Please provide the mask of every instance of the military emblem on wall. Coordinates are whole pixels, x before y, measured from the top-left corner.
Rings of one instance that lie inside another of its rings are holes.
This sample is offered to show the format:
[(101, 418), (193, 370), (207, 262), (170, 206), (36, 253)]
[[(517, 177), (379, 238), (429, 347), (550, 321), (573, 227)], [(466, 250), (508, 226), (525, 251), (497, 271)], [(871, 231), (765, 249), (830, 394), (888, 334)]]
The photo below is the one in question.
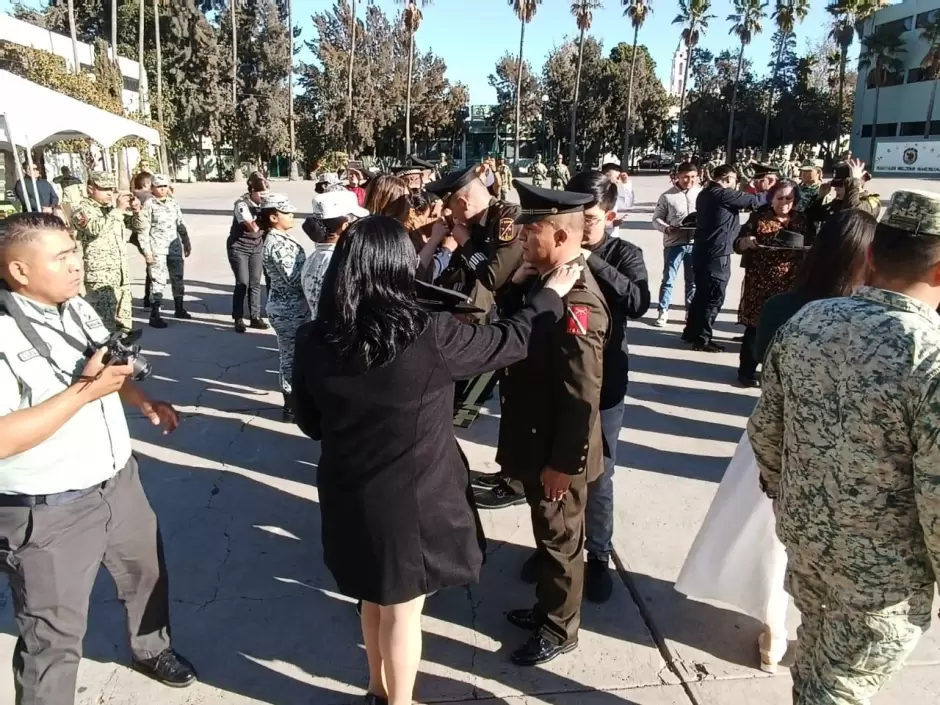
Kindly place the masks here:
[(908, 165), (912, 165), (917, 161), (918, 155), (918, 150), (912, 147), (907, 149), (903, 153), (903, 160), (904, 164)]

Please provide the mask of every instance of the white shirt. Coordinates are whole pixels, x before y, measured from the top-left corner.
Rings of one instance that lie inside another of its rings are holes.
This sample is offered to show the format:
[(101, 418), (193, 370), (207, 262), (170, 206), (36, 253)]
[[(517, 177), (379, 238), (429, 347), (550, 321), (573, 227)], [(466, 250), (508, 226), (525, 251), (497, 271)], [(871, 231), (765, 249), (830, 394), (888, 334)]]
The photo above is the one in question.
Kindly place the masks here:
[[(118, 393), (113, 393), (83, 407), (52, 436), (33, 448), (0, 461), (0, 493), (38, 495), (85, 489), (111, 478), (128, 463), (131, 453), (131, 443), (125, 414)], [(32, 322), (37, 333), (50, 347), (52, 361), (45, 359), (28, 341), (9, 314), (0, 315), (0, 416), (35, 406), (65, 390), (82, 371), (87, 357), (61, 334), (68, 334), (76, 346), (91, 340), (101, 344), (108, 338), (108, 333), (97, 313), (79, 296), (58, 307), (45, 306), (17, 294), (12, 295), (21, 310)]]
[(335, 243), (321, 243), (316, 245), (315, 251), (305, 262), (301, 278), (302, 285), (304, 294), (310, 308), (312, 319), (316, 316), (324, 278), (335, 248)]
[(664, 247), (688, 244), (691, 240), (691, 236), (682, 233), (675, 235), (670, 235), (665, 232), (668, 227), (678, 227), (684, 218), (696, 211), (696, 200), (702, 189), (700, 185), (695, 185), (686, 192), (674, 186), (661, 195), (655, 208), (652, 218), (652, 223), (656, 229), (664, 234)]

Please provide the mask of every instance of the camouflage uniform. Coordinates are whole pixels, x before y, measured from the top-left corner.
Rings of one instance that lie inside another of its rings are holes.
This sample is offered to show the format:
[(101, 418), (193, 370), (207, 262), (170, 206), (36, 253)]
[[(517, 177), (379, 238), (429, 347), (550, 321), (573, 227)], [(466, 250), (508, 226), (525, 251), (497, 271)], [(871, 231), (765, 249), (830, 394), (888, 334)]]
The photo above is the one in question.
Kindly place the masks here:
[(567, 166), (558, 159), (551, 167), (551, 188), (555, 190), (564, 190), (571, 176)]
[(497, 174), (500, 179), (500, 200), (505, 201), (507, 200), (509, 191), (512, 187), (513, 181), (512, 169), (506, 164), (504, 163), (497, 168)]
[(181, 311), (184, 294), (184, 257), (190, 253), (190, 241), (179, 205), (172, 196), (168, 195), (163, 199), (152, 197), (144, 203), (138, 215), (134, 220), (134, 229), (138, 239), (141, 251), (145, 257), (153, 257), (154, 261), (148, 268), (148, 276), (152, 278), (151, 307), (158, 312), (160, 307), (168, 278), (177, 310)]
[[(74, 205), (70, 205), (70, 218), (76, 241), (83, 254), (85, 299), (96, 311), (109, 331), (113, 332), (119, 328), (130, 329), (132, 325), (132, 303), (126, 245), (129, 234), (127, 229), (131, 214), (127, 211), (120, 211), (111, 206), (103, 206), (86, 195)], [(89, 177), (89, 182), (103, 188), (114, 188), (114, 175), (94, 171)]]
[[(291, 393), (295, 341), (297, 330), (302, 324), (310, 320), (310, 309), (305, 297), (302, 285), (302, 277), (306, 256), (302, 247), (285, 232), (273, 229), (266, 232), (263, 252), (263, 269), (270, 282), (266, 310), (267, 315), (277, 337), (279, 353), (279, 379), (281, 389), (285, 395), (285, 406), (290, 406), (287, 399)], [(286, 213), (295, 211), (285, 196), (278, 194), (267, 194), (261, 204), (261, 209), (274, 208)]]
[(542, 160), (541, 155), (538, 155), (535, 162), (532, 165), (530, 170), (533, 185), (540, 187), (542, 187), (548, 175), (548, 169)]
[[(812, 302), (781, 328), (765, 358), (761, 397), (747, 427), (760, 471), (762, 488), (774, 501), (778, 535), (788, 554), (787, 588), (802, 615), (793, 674), (795, 705), (866, 705), (901, 667), (930, 623), (935, 579), (940, 573), (940, 443), (940, 318), (928, 304), (895, 292), (866, 287), (853, 296)], [(940, 237), (940, 194), (897, 192), (883, 222), (901, 229)]]

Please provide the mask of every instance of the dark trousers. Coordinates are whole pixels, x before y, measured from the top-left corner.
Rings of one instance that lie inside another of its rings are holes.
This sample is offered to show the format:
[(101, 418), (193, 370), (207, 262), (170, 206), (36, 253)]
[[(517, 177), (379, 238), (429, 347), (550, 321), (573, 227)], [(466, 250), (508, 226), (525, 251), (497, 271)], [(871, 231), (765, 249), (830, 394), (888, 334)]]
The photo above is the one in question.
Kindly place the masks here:
[(252, 320), (261, 318), (261, 280), (263, 272), (263, 267), (262, 263), (263, 253), (260, 249), (256, 251), (250, 251), (228, 246), (228, 257), (236, 282), (233, 293), (233, 304), (232, 315), (234, 320), (245, 319), (244, 308), (246, 294), (248, 299), (249, 316)]
[(696, 284), (695, 293), (689, 309), (688, 317), (682, 338), (690, 343), (708, 344), (713, 336), (713, 326), (724, 302), (726, 289), (731, 273), (730, 256), (706, 259), (697, 256), (693, 252), (693, 265)]
[(136, 460), (132, 458), (124, 469), (102, 486), (67, 504), (26, 507), (0, 507), (0, 570), (8, 574), (19, 637), (15, 646), (13, 660), (16, 705), (74, 705), (77, 672), (82, 652), (90, 595), (102, 562), (116, 583), (118, 597), (125, 606), (131, 648), (136, 659), (152, 659), (170, 646), (167, 574), (157, 520), (141, 486)]
[(583, 474), (572, 478), (570, 490), (561, 502), (548, 501), (544, 495), (544, 490), (538, 478), (524, 482), (526, 496), (530, 509), (536, 546), (541, 556), (536, 592), (536, 612), (543, 621), (541, 635), (559, 645), (577, 639), (580, 622), (584, 575), (585, 526), (584, 521), (587, 498), (587, 479)]
[(753, 326), (746, 326), (739, 355), (739, 377), (754, 377), (761, 360), (757, 359), (756, 348), (757, 328)]

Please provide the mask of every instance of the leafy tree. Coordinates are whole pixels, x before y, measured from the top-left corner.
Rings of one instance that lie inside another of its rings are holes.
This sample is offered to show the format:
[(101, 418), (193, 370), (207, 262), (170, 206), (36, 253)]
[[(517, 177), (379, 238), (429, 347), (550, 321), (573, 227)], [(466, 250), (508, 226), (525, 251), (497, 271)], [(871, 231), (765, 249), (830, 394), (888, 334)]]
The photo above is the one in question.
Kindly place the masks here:
[(650, 0), (621, 0), (625, 7), (624, 15), (629, 18), (633, 29), (633, 42), (631, 56), (630, 75), (626, 106), (627, 105), (624, 130), (624, 141), (621, 160), (621, 164), (625, 167), (629, 164), (630, 142), (630, 137), (632, 129), (633, 101), (633, 93), (638, 43), (638, 33), (652, 10)]
[(940, 79), (940, 13), (938, 13), (920, 30), (921, 37), (928, 45), (928, 51), (921, 63), (921, 67), (925, 78), (933, 81), (927, 112), (924, 137), (929, 139), (938, 83)]
[(408, 32), (409, 51), (408, 56), (408, 77), (405, 110), (405, 154), (411, 154), (411, 124), (412, 90), (414, 79), (414, 38), (423, 19), (422, 7), (430, 4), (431, 0), (396, 0), (405, 6), (402, 16), (403, 23)]
[[(880, 25), (862, 39), (862, 50), (859, 64), (860, 68), (869, 69), (874, 82), (875, 92), (875, 100), (870, 147), (869, 164), (874, 164), (877, 141), (878, 118), (881, 88), (891, 75), (903, 74), (904, 66), (903, 57), (906, 51), (900, 28), (895, 25)], [(866, 87), (868, 81), (866, 76)]]
[[(542, 108), (539, 80), (533, 75), (531, 67), (527, 61), (518, 67), (518, 59), (506, 52), (496, 64), (494, 73), (488, 77), (489, 85), (496, 90), (497, 98), (496, 121), (500, 124), (513, 124), (515, 128), (515, 135), (519, 135), (521, 126), (530, 127), (537, 120)], [(516, 101), (517, 93), (523, 100)], [(519, 153), (517, 148), (517, 159)]]
[(574, 165), (576, 160), (576, 137), (578, 102), (582, 71), (585, 35), (592, 25), (593, 17), (593, 10), (601, 8), (600, 0), (574, 0), (570, 9), (572, 15), (575, 19), (580, 35), (578, 45), (578, 65), (571, 108), (569, 155), (569, 164)]
[(679, 106), (677, 144), (676, 151), (681, 151), (682, 143), (682, 130), (685, 101), (688, 89), (688, 77), (694, 48), (698, 45), (701, 33), (707, 29), (708, 23), (715, 16), (710, 14), (711, 4), (710, 0), (679, 0), (679, 12), (672, 23), (684, 25), (681, 35), (682, 41), (686, 46), (689, 58), (685, 67), (683, 83)]
[(532, 21), (542, 0), (507, 0), (520, 22), (520, 37), (518, 57), (516, 63), (515, 110), (515, 118), (514, 122), (515, 128), (515, 159), (518, 160), (520, 156), (520, 133), (522, 122), (523, 71), (529, 67), (523, 59), (525, 28), (528, 23)]
[(839, 46), (838, 80), (839, 110), (835, 126), (836, 132), (834, 138), (836, 142), (840, 140), (844, 130), (845, 102), (846, 70), (848, 53), (854, 41), (856, 33), (861, 36), (865, 22), (872, 16), (882, 3), (877, 0), (835, 0), (827, 6), (827, 10), (834, 19), (829, 34)]
[(733, 145), (735, 110), (738, 94), (738, 87), (743, 66), (745, 49), (751, 42), (755, 34), (761, 33), (766, 10), (768, 4), (766, 0), (734, 0), (734, 12), (727, 18), (732, 24), (732, 32), (739, 39), (740, 45), (737, 62), (737, 66), (731, 100), (726, 153), (729, 159), (733, 152)]
[(765, 155), (768, 150), (768, 136), (775, 91), (782, 88), (778, 82), (778, 75), (785, 57), (785, 52), (793, 50), (795, 43), (795, 25), (803, 21), (809, 12), (809, 0), (777, 0), (772, 16), (777, 28), (774, 38), (775, 56), (769, 88), (764, 133), (762, 144), (762, 151)]

